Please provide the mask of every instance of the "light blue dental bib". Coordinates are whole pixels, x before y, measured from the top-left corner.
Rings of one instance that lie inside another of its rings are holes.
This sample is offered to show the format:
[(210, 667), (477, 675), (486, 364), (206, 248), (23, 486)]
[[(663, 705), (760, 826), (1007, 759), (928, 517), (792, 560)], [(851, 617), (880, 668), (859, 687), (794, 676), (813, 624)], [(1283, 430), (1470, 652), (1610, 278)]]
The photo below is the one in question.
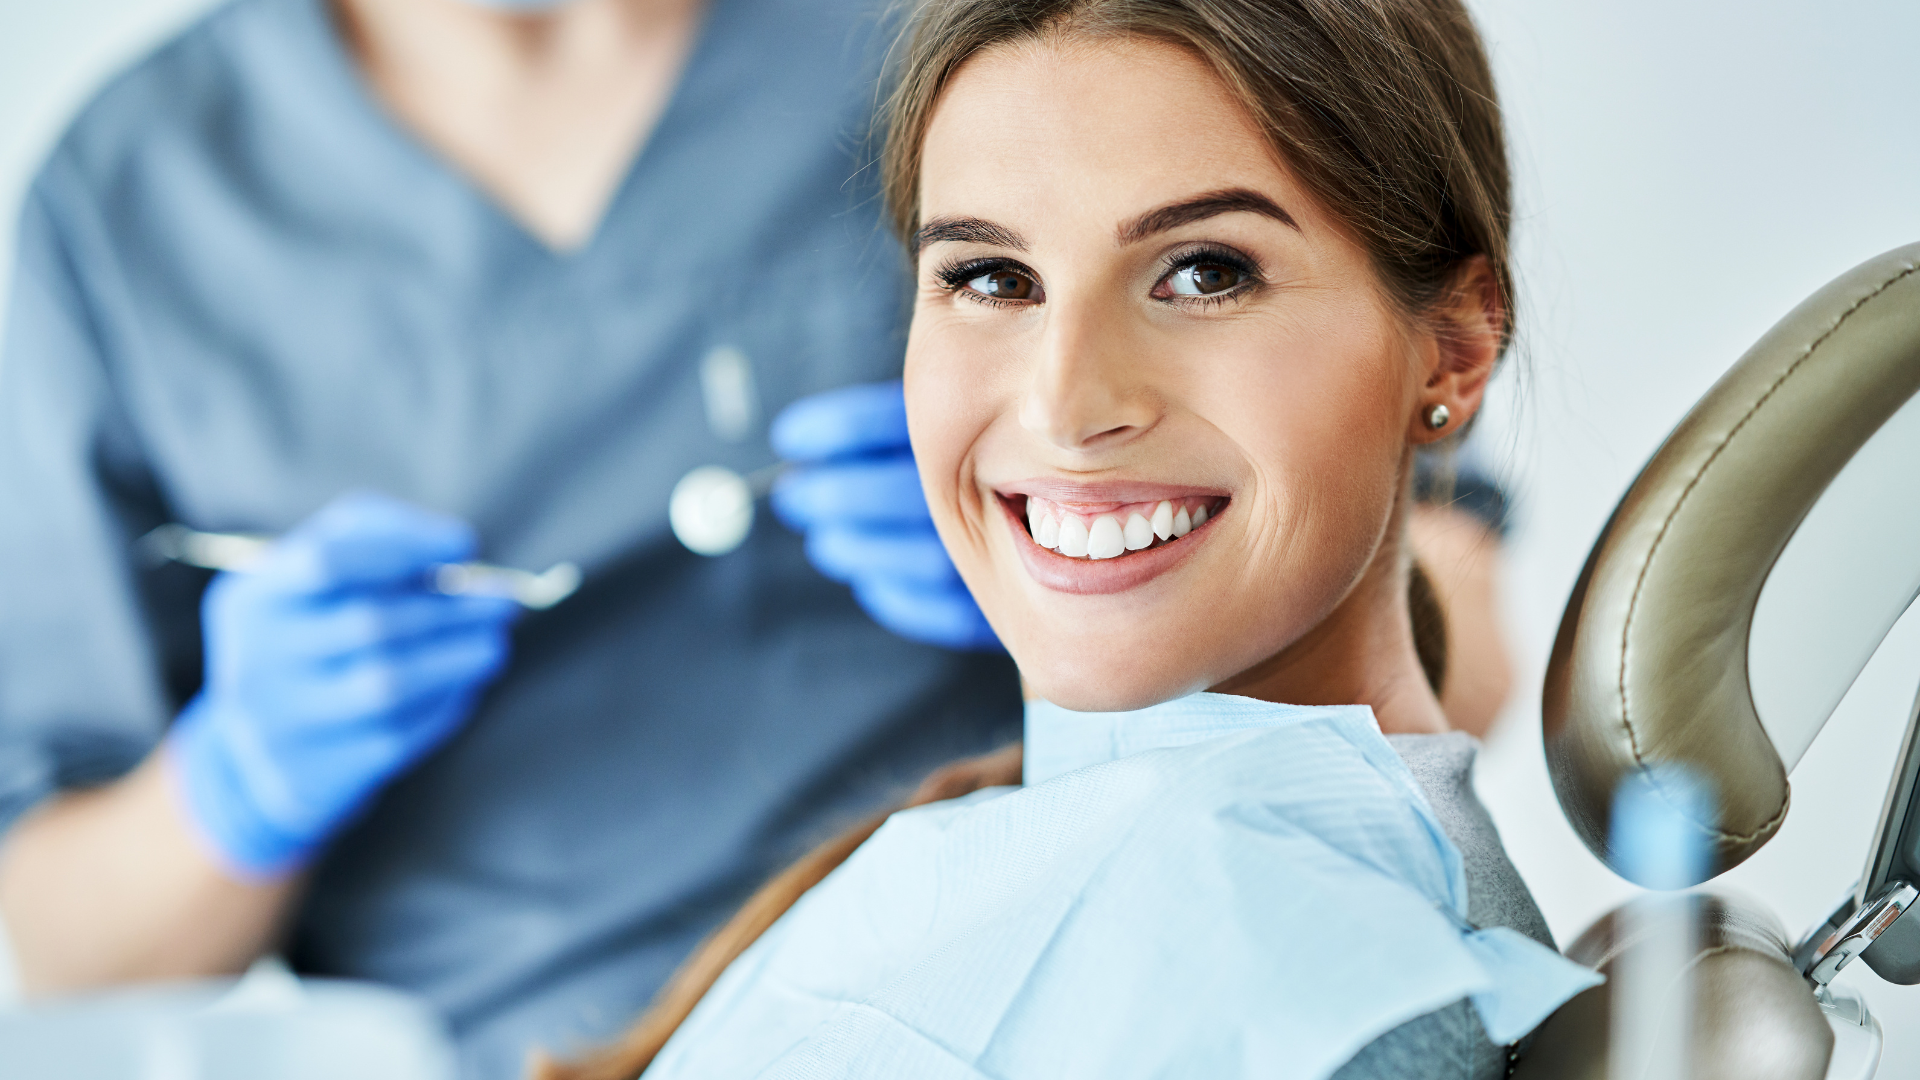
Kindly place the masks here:
[(1027, 787), (995, 790), (898, 814), (728, 969), (646, 1074), (648, 1078), (923, 1078), (1326, 1077), (1382, 1033), (1439, 1007), (1470, 998), (1494, 1043), (1515, 1041), (1597, 976), (1511, 929), (1469, 926), (1462, 859), (1366, 707), (1296, 708), (1217, 694), (1200, 694), (1129, 714), (1078, 714), (1037, 702), (1027, 708)]

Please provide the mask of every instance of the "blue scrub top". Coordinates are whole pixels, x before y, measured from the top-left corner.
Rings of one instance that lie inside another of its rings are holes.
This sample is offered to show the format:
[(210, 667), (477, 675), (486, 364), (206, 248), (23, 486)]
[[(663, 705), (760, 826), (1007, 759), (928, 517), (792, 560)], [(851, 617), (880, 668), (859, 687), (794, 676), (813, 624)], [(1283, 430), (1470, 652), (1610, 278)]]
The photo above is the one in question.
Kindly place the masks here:
[[(217, 11), (105, 89), (59, 144), (28, 196), (0, 369), (0, 827), (57, 789), (111, 780), (146, 755), (198, 681), (198, 571), (143, 566), (129, 545), (157, 523), (278, 533), (352, 486), (374, 487), (475, 522), (488, 560), (535, 569), (568, 558), (588, 568), (580, 594), (519, 627), (514, 664), (458, 738), (393, 787), (325, 855), (291, 932), (289, 954), (304, 971), (381, 980), (425, 995), (451, 1019), (469, 1076), (515, 1077), (530, 1045), (566, 1052), (620, 1030), (696, 940), (779, 864), (943, 761), (1018, 737), (1019, 699), (1009, 661), (918, 646), (889, 635), (805, 563), (800, 540), (764, 517), (743, 549), (709, 561), (679, 548), (665, 525), (669, 488), (693, 465), (766, 465), (765, 418), (796, 396), (899, 373), (906, 283), (871, 184), (869, 118), (884, 31), (866, 0), (716, 0), (672, 101), (587, 247), (554, 254), (386, 116), (359, 80), (320, 0), (241, 0)], [(699, 361), (720, 346), (746, 356), (760, 416), (743, 439), (708, 422)]]

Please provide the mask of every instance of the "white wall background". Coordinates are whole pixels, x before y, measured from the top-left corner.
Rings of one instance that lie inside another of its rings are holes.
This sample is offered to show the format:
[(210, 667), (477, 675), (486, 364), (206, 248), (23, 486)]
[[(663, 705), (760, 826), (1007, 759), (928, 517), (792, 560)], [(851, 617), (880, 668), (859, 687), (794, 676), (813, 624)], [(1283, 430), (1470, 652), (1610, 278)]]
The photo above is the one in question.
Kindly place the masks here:
[[(1632, 891), (1584, 852), (1555, 807), (1540, 754), (1537, 686), (1561, 609), (1587, 548), (1619, 494), (1668, 429), (1729, 363), (1803, 296), (1862, 259), (1920, 237), (1920, 121), (1911, 80), (1920, 39), (1920, 5), (1907, 0), (1608, 0), (1477, 0), (1511, 119), (1520, 193), (1519, 247), (1527, 348), (1525, 379), (1509, 379), (1487, 434), (1514, 476), (1524, 511), (1510, 551), (1508, 606), (1523, 670), (1522, 691), (1486, 752), (1480, 783), (1517, 860), (1563, 941)], [(1779, 838), (1726, 880), (1771, 902), (1792, 932), (1811, 922), (1858, 874), (1893, 752), (1920, 676), (1920, 614), (1902, 622), (1794, 776), (1794, 808)], [(16, 204), (33, 168), (73, 109), (113, 69), (208, 5), (209, 0), (0, 0), (0, 242), (9, 250)], [(1885, 1077), (1920, 1076), (1920, 988), (1887, 987), (1855, 964), (1843, 978), (1864, 987), (1889, 1030)]]

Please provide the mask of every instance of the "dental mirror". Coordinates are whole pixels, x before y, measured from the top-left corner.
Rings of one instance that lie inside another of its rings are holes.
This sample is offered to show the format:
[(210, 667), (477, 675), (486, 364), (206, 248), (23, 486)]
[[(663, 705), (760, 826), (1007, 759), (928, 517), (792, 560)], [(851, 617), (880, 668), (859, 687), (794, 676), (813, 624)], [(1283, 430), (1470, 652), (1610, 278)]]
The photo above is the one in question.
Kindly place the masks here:
[(693, 553), (711, 557), (725, 555), (740, 547), (752, 530), (758, 499), (766, 495), (786, 466), (777, 463), (744, 476), (726, 466), (710, 465), (693, 468), (676, 483), (670, 495), (668, 510), (670, 527), (678, 540)]

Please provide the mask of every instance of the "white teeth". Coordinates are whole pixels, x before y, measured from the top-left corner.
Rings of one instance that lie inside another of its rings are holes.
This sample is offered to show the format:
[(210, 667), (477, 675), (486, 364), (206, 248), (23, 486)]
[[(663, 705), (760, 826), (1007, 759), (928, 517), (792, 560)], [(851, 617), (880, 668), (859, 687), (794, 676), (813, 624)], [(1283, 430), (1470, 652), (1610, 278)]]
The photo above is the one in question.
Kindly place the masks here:
[(1173, 511), (1170, 501), (1161, 501), (1154, 509), (1150, 523), (1153, 534), (1162, 540), (1168, 539), (1172, 536), (1173, 522)]
[(1113, 515), (1102, 515), (1094, 521), (1088, 537), (1086, 554), (1093, 559), (1105, 559), (1120, 556), (1126, 549), (1122, 526)]
[(1089, 553), (1089, 534), (1085, 525), (1076, 517), (1068, 515), (1058, 524), (1057, 549), (1060, 554), (1071, 557), (1086, 557)]
[(1205, 502), (1191, 508), (1169, 500), (1157, 502), (1149, 512), (1143, 506), (1126, 514), (1124, 525), (1118, 513), (1102, 514), (1090, 521), (1072, 514), (1056, 513), (1045, 500), (1030, 497), (1025, 507), (1031, 536), (1036, 544), (1070, 558), (1108, 559), (1153, 547), (1156, 541), (1183, 537), (1209, 520), (1209, 511)]

